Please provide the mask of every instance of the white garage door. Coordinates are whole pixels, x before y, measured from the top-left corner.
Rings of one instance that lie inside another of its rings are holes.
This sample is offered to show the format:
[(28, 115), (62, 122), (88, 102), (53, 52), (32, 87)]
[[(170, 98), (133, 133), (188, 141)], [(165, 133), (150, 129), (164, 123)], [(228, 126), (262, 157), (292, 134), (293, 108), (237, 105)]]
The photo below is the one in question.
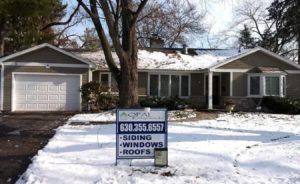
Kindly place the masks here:
[(80, 110), (80, 75), (45, 75), (23, 74), (14, 74), (13, 89), (13, 111), (76, 111)]

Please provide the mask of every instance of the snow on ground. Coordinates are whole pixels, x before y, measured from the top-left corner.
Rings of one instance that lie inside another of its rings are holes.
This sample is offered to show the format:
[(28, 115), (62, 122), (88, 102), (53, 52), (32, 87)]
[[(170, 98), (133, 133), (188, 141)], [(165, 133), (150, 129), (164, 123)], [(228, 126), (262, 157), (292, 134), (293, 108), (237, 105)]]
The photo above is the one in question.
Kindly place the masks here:
[(19, 179), (18, 184), (27, 183), (33, 184), (46, 183), (93, 183), (102, 184), (118, 183), (122, 184), (133, 183), (169, 183), (173, 184), (180, 183), (277, 183), (300, 183), (300, 116), (244, 113), (246, 114), (221, 114), (218, 119), (193, 122), (169, 123), (169, 168), (154, 168), (149, 160), (133, 161), (131, 166), (125, 163), (115, 166), (115, 125), (72, 125), (68, 124), (59, 128), (56, 134), (44, 149), (39, 151), (37, 156), (33, 157), (33, 163), (29, 167), (24, 175)]
[[(82, 114), (78, 114), (70, 118), (69, 121), (74, 122), (97, 122), (114, 122), (116, 119), (115, 110), (110, 110), (112, 111), (108, 111), (101, 113)], [(175, 110), (173, 111), (168, 111), (168, 119), (171, 120), (183, 120), (196, 117), (196, 113), (191, 111), (183, 111)]]

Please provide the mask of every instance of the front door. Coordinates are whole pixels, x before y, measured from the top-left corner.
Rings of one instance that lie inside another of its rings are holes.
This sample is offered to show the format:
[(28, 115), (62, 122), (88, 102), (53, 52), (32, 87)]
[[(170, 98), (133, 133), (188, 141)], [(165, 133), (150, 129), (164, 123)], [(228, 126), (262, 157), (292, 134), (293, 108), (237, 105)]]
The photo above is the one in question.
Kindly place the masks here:
[[(213, 105), (219, 105), (220, 95), (220, 76), (213, 76)], [(206, 104), (208, 104), (208, 76), (206, 76)]]

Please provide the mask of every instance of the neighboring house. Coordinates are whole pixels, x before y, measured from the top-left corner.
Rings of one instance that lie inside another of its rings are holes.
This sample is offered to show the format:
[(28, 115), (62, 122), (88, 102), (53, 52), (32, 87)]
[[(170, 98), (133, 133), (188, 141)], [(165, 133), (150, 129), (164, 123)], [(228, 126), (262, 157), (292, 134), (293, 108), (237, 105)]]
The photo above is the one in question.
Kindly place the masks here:
[[(140, 97), (153, 96), (167, 97), (172, 96), (177, 96), (209, 109), (222, 108), (226, 99), (232, 99), (236, 104), (238, 110), (253, 110), (260, 105), (260, 99), (264, 96), (277, 96), (300, 97), (300, 66), (293, 62), (262, 48), (246, 49), (241, 51), (234, 49), (190, 49), (186, 48), (180, 49), (143, 48), (139, 50), (138, 55), (139, 59), (138, 64), (138, 91)], [(64, 110), (71, 111), (84, 109), (81, 104), (81, 98), (79, 89), (82, 84), (92, 80), (99, 81), (110, 86), (117, 85), (108, 69), (102, 51), (92, 52), (68, 52), (47, 44), (43, 44), (0, 59), (1, 67), (1, 110), (10, 111), (45, 111)], [(116, 54), (112, 55), (118, 60)]]

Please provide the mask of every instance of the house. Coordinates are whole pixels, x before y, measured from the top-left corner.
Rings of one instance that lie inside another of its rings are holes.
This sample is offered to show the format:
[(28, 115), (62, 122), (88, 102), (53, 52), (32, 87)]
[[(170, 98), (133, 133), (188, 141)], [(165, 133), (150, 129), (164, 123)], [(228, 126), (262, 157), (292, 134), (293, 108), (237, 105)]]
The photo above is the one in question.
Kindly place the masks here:
[[(248, 111), (254, 110), (258, 107), (263, 96), (286, 96), (296, 98), (300, 96), (300, 65), (262, 48), (246, 49), (241, 50), (235, 49), (189, 49), (185, 47), (184, 48), (172, 49), (152, 48), (140, 49), (138, 54), (139, 60), (138, 66), (139, 72), (139, 78), (138, 89), (140, 97), (151, 96), (158, 96), (162, 97), (175, 96), (186, 99), (205, 108), (211, 109), (216, 108), (222, 108), (225, 100), (232, 99), (236, 105), (236, 109)], [(97, 65), (97, 69), (93, 73), (93, 79), (111, 85), (115, 83), (111, 75), (105, 62), (104, 56), (102, 51), (94, 52), (73, 53), (81, 57), (89, 60)], [(118, 56), (114, 55), (115, 59)]]
[[(233, 99), (238, 110), (253, 110), (260, 105), (260, 99), (264, 96), (286, 96), (296, 98), (300, 97), (300, 65), (260, 47), (252, 49), (193, 49), (185, 47), (173, 49), (153, 48), (140, 48), (138, 54), (138, 91), (140, 97), (153, 96), (167, 97), (176, 96), (183, 98), (209, 109), (222, 108), (225, 99)], [(85, 108), (81, 106), (80, 86), (86, 82), (95, 80), (113, 87), (116, 84), (105, 62), (103, 51), (91, 52), (68, 52), (48, 44), (43, 44), (38, 46), (22, 51), (0, 59), (1, 69), (1, 110), (8, 111), (52, 111), (56, 110), (79, 111)], [(113, 57), (117, 58), (115, 53)]]

